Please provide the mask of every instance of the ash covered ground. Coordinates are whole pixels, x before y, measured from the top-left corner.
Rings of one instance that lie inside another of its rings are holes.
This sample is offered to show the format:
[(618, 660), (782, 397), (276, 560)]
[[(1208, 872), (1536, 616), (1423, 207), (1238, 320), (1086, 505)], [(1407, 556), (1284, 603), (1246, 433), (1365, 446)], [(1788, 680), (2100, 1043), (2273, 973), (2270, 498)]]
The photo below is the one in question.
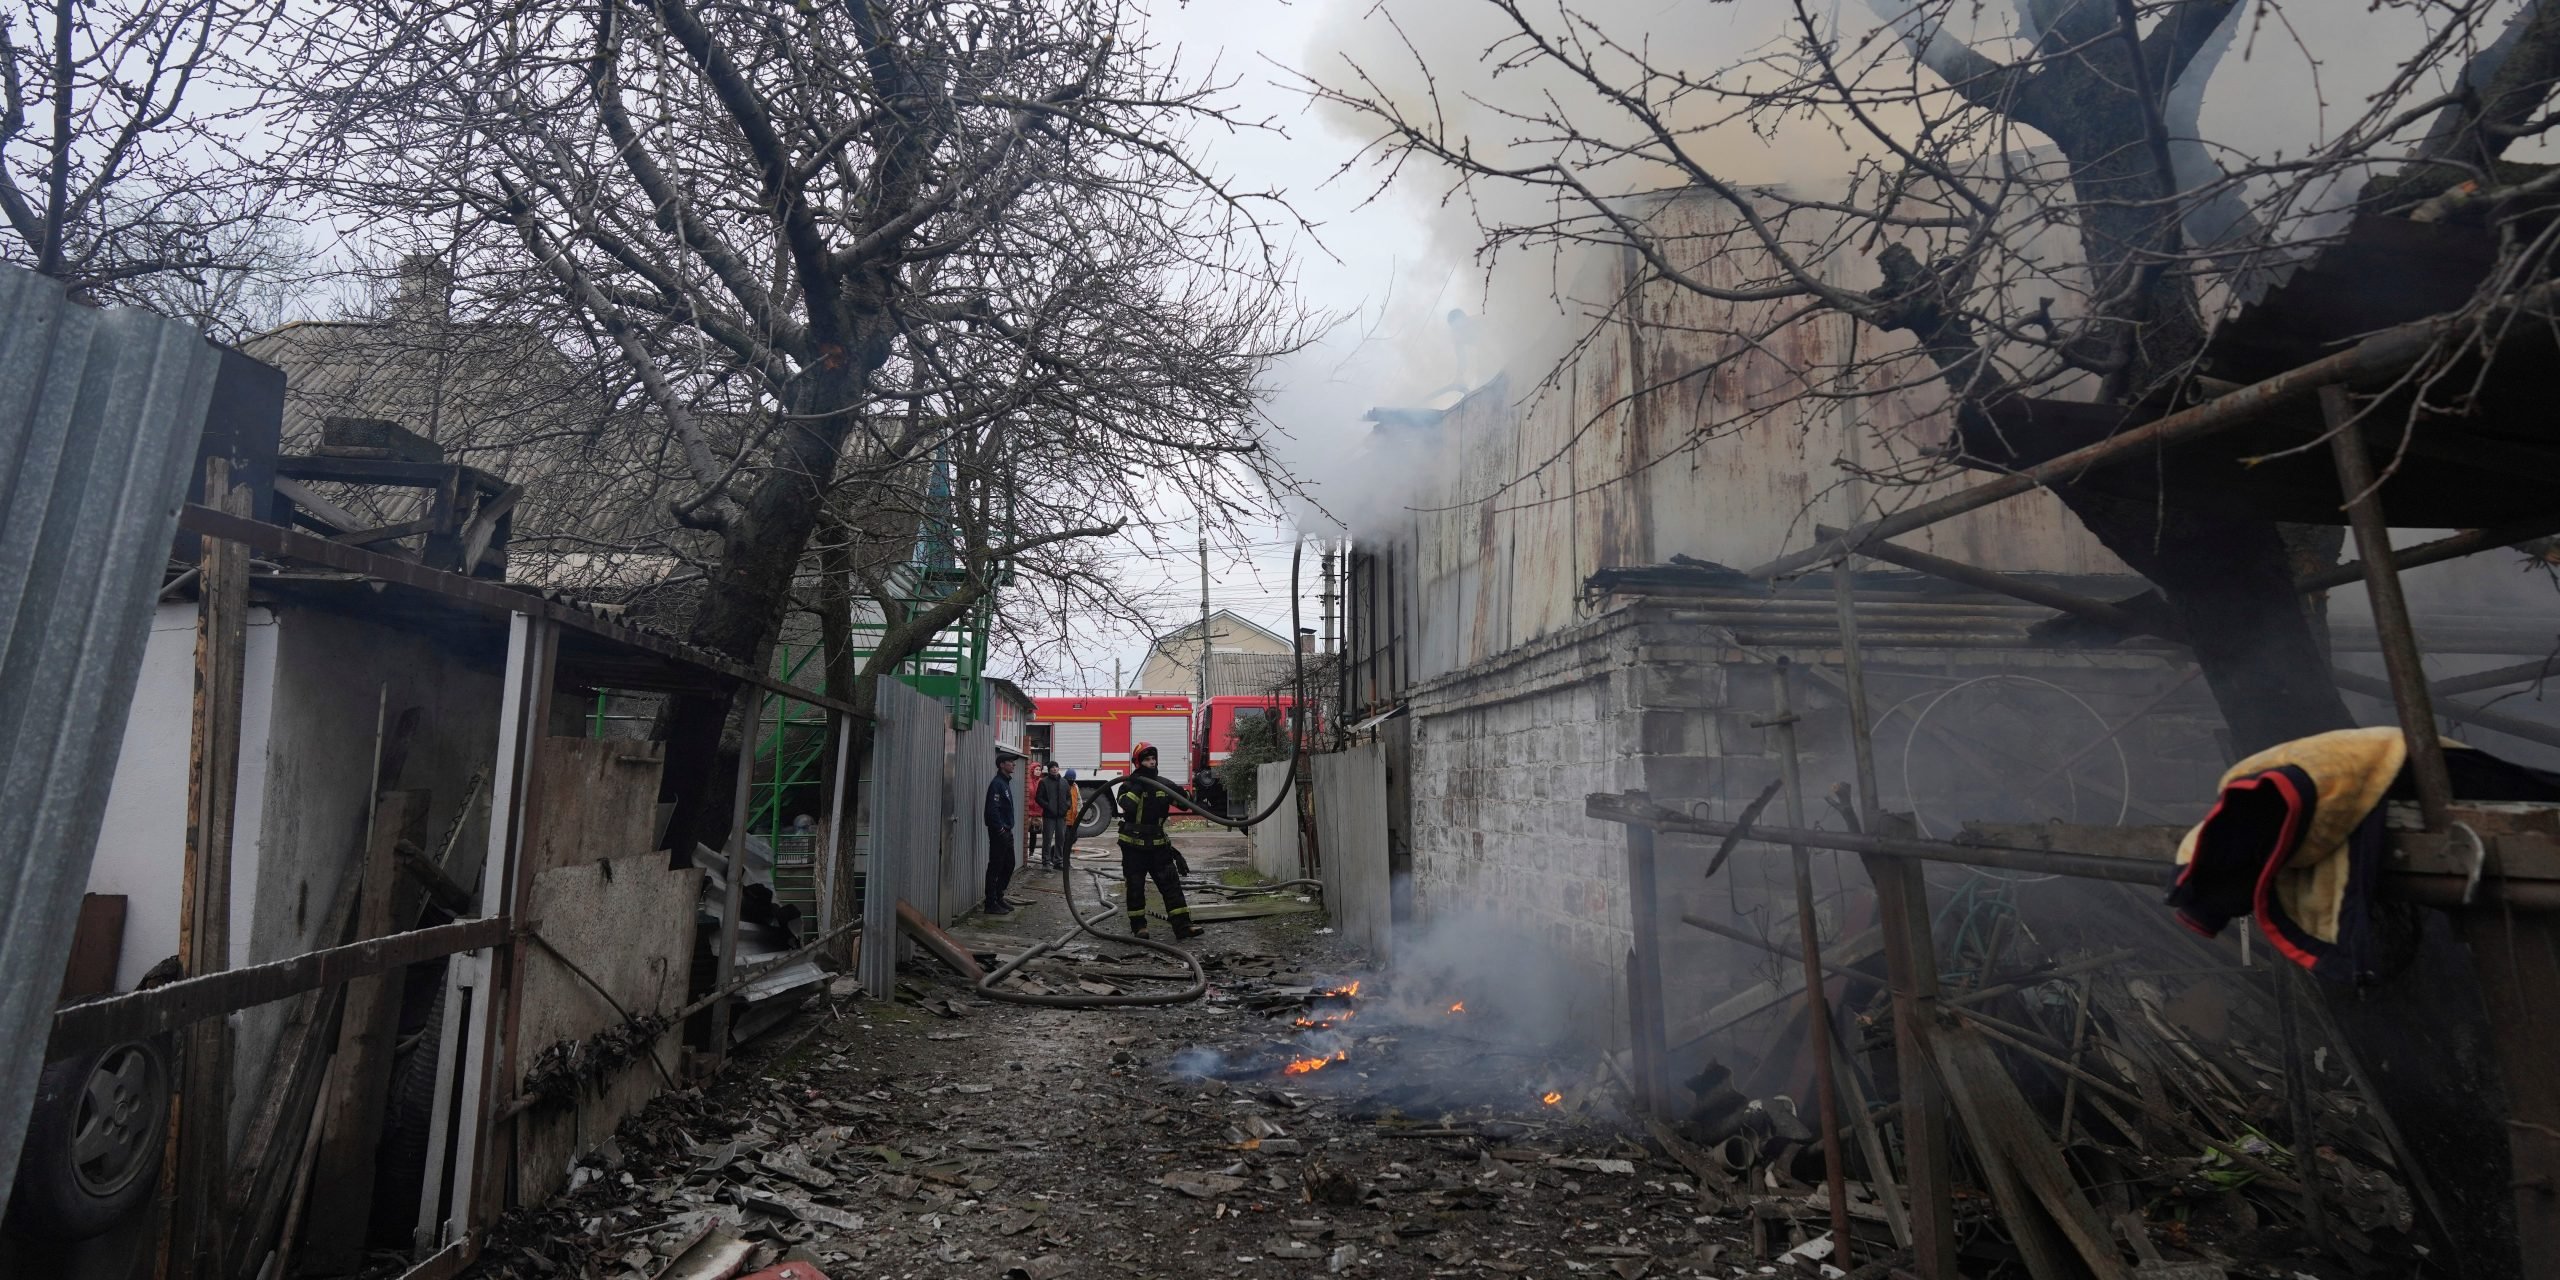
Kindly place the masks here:
[[(1308, 914), (1213, 924), (1195, 948), (1209, 966), (1209, 999), (1167, 1008), (1069, 1012), (984, 1001), (921, 959), (894, 1003), (832, 994), (749, 1050), (711, 1085), (661, 1098), (578, 1171), (570, 1193), (509, 1218), (474, 1272), (482, 1276), (654, 1277), (707, 1227), (756, 1243), (752, 1265), (805, 1259), (831, 1277), (1465, 1275), (1724, 1276), (1761, 1273), (1746, 1221), (1710, 1215), (1689, 1173), (1643, 1146), (1608, 1069), (1589, 1055), (1504, 1033), (1498, 991), (1389, 991)], [(1070, 923), (1055, 872), (1014, 888), (1031, 905), (1002, 920), (963, 920), (963, 939), (1042, 940)], [(1048, 968), (1041, 982), (1145, 987), (1119, 971), (1162, 966), (1158, 957), (1100, 945)], [(1240, 837), (1197, 832), (1177, 835), (1197, 875), (1231, 877), (1244, 861)], [(1778, 1253), (1805, 1227), (1759, 1223), (1763, 1252)], [(1106, 870), (1116, 861), (1106, 838), (1078, 863)], [(1322, 996), (1358, 981), (1361, 995)]]

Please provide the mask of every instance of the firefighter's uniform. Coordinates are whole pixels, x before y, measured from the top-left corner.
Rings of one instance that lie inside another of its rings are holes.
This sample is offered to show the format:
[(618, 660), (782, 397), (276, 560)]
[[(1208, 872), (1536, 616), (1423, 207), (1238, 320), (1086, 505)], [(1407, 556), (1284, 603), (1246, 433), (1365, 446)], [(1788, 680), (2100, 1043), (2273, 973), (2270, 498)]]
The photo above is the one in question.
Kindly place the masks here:
[[(1174, 801), (1165, 790), (1142, 784), (1124, 784), (1119, 790), (1117, 810), (1119, 840), (1130, 933), (1142, 937), (1147, 931), (1145, 882), (1152, 876), (1162, 897), (1177, 940), (1198, 936), (1179, 878), (1180, 858), (1165, 827)], [(1133, 749), (1133, 760), (1144, 755), (1148, 762), (1135, 765), (1135, 774), (1154, 778), (1153, 749), (1143, 742)]]

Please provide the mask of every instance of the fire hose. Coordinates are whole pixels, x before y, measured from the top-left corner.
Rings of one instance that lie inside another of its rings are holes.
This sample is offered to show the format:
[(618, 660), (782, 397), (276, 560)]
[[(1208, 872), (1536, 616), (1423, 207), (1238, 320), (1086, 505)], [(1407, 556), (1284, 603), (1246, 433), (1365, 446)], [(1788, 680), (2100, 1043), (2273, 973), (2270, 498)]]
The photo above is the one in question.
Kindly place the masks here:
[[(1175, 945), (1135, 936), (1103, 934), (1096, 926), (1110, 918), (1114, 911), (1106, 896), (1092, 916), (1081, 915), (1074, 892), (1072, 867), (1061, 867), (1062, 889), (1074, 926), (1053, 939), (1032, 946), (991, 972), (976, 985), (975, 993), (986, 998), (1019, 1004), (1063, 1008), (1094, 1008), (1173, 1005), (1200, 999), (1208, 989), (1205, 971), (1196, 956)], [(1179, 960), (1188, 968), (1189, 983), (1178, 990), (1121, 994), (1051, 993), (1001, 989), (998, 985), (1027, 963), (1071, 942), (1080, 932), (1114, 944), (1129, 944)], [(1305, 698), (1304, 650), (1294, 642), (1302, 615), (1299, 598), (1303, 542), (1293, 547), (1290, 582), (1293, 659), (1293, 701), (1288, 763), (1293, 777), (1302, 753)], [(1282, 788), (1259, 813), (1245, 819), (1232, 819), (1207, 811), (1175, 787), (1158, 777), (1133, 773), (1107, 782), (1101, 789), (1105, 796), (1131, 785), (1151, 786), (1169, 795), (1175, 804), (1216, 824), (1235, 830), (1249, 829), (1269, 819), (1292, 794), (1292, 788)], [(1293, 887), (1317, 882), (1292, 879), (1271, 888)]]

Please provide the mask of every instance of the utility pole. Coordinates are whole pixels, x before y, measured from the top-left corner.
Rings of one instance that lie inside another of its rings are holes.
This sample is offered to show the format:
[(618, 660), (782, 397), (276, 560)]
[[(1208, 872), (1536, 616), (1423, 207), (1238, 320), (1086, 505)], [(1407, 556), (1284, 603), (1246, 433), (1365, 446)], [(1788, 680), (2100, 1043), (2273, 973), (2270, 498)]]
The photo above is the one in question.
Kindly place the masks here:
[(1335, 549), (1328, 541), (1321, 552), (1320, 610), (1323, 630), (1323, 653), (1330, 654), (1335, 651), (1335, 597), (1334, 593)]
[(1204, 713), (1210, 697), (1210, 666), (1211, 652), (1210, 601), (1207, 546), (1204, 520), (1198, 547), (1201, 599), (1200, 638), (1201, 643), (1198, 679), (1198, 709)]

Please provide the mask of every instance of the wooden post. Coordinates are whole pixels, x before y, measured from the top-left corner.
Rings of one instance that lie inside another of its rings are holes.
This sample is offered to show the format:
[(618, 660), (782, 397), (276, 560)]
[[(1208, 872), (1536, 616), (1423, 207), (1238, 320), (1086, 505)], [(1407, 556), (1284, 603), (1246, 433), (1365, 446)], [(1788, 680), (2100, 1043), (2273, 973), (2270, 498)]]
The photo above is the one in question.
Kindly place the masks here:
[[(837, 876), (847, 854), (847, 835), (857, 819), (851, 807), (858, 805), (858, 785), (850, 776), (854, 725), (850, 717), (837, 715), (830, 717), (836, 727), (835, 760), (828, 821), (823, 839), (824, 855), (816, 882), (818, 887), (818, 931), (821, 935), (834, 929), (839, 912), (847, 906), (837, 901)], [(849, 942), (838, 948), (843, 958), (849, 962), (853, 953)]]
[[(190, 744), (189, 824), (182, 886), (181, 949), (187, 975), (197, 976), (229, 968), (233, 838), (247, 634), (247, 549), (236, 541), (201, 539), (196, 669)], [(227, 1201), (220, 1186), (228, 1167), (228, 1135), (232, 1069), (228, 1019), (200, 1021), (188, 1031), (181, 1072), (169, 1260), (173, 1277), (215, 1276), (224, 1250), (226, 1223), (217, 1206)], [(231, 483), (229, 459), (216, 456), (206, 461), (205, 504), (234, 515), (249, 515), (253, 494)]]
[[(400, 988), (393, 973), (357, 978), (347, 984), (334, 1061), (328, 1073), (316, 1173), (310, 1187), (309, 1237), (301, 1252), (306, 1266), (323, 1275), (357, 1271), (362, 1266), (374, 1185), (375, 1158), (387, 1096), (392, 1044), (396, 1038)], [(356, 939), (380, 938), (401, 929), (391, 904), (400, 879), (394, 851), (401, 839), (417, 840), (424, 830), (428, 809), (428, 792), (412, 790), (383, 792), (375, 805), (370, 840), (360, 863)]]
[[(1833, 1238), (1832, 1263), (1846, 1270), (1851, 1264), (1854, 1242), (1850, 1234), (1832, 1031), (1832, 1022), (1821, 958), (1808, 850), (1800, 843), (1792, 843), (1791, 856), (1810, 1046), (1815, 1068), (1817, 1102)], [(1788, 660), (1781, 656), (1773, 671), (1775, 715), (1765, 722), (1778, 730), (1781, 746), (1780, 762), (1791, 828), (1801, 830), (1805, 823)]]
[[(1958, 1280), (1952, 1210), (1952, 1168), (1945, 1123), (1946, 1103), (1928, 1036), (1936, 1018), (1939, 987), (1925, 882), (1916, 863), (1868, 854), (1861, 858), (1876, 892), (1894, 1014), (1896, 1061), (1901, 1096), (1909, 1227), (1916, 1271), (1925, 1280)], [(1873, 757), (1871, 727), (1852, 585), (1845, 559), (1834, 571), (1835, 601), (1839, 618), (1861, 822), (1866, 835), (1886, 835)]]
[[(537, 866), (526, 841), (532, 817), (544, 803), (543, 739), (547, 736), (560, 628), (546, 619), (527, 618), (523, 668), (516, 689), (519, 704), (515, 736), (502, 746), (515, 754), (515, 783), (507, 806), (503, 857), (484, 872), (483, 885), (497, 885), (504, 895), (494, 913), (512, 916), (518, 924), (506, 946), (495, 949), (486, 999), (491, 1002), (492, 1030), (480, 1047), (486, 1062), (477, 1113), (482, 1132), (475, 1223), (494, 1221), (509, 1206), (511, 1177), (518, 1164), (514, 1141), (522, 1126), (501, 1120), (500, 1113), (518, 1092), (523, 1063), (517, 1044), (523, 977), (531, 944), (525, 935), (541, 923), (524, 916)], [(500, 1125), (506, 1124), (506, 1143), (498, 1142)]]
[(1626, 977), (1631, 1056), (1637, 1102), (1646, 1113), (1659, 1118), (1669, 1115), (1669, 1096), (1665, 1020), (1662, 1000), (1655, 835), (1649, 827), (1630, 824), (1625, 827), (1628, 900), (1633, 937)]
[[(733, 979), (747, 860), (748, 821), (755, 756), (755, 739), (766, 696), (759, 690), (745, 686), (738, 774), (734, 791), (732, 820), (727, 840), (728, 861), (714, 991), (724, 993)], [(713, 1002), (709, 1054), (715, 1070), (726, 1058), (734, 997), (725, 995)]]
[(2332, 455), (2364, 568), (2364, 578), (2394, 701), (2407, 743), (2408, 762), (2428, 831), (2443, 831), (2452, 796), (2429, 690), (2376, 491), (2378, 483), (2356, 413), (2343, 386), (2322, 386), (2318, 398), (2331, 435)]

